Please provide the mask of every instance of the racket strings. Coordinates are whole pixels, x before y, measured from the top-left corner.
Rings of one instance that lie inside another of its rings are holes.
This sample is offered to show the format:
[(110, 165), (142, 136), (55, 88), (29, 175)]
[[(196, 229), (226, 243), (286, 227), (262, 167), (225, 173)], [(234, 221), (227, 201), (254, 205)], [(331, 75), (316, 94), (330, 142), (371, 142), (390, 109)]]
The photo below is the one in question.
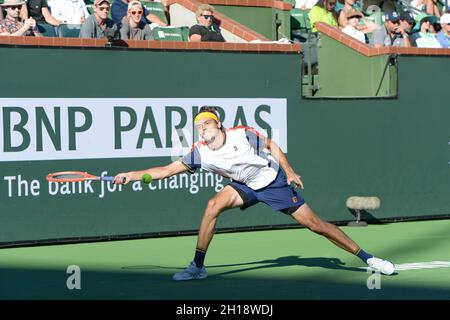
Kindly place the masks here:
[(59, 174), (51, 175), (51, 178), (56, 179), (78, 179), (83, 178), (86, 176), (83, 174), (71, 173), (68, 173), (64, 174)]

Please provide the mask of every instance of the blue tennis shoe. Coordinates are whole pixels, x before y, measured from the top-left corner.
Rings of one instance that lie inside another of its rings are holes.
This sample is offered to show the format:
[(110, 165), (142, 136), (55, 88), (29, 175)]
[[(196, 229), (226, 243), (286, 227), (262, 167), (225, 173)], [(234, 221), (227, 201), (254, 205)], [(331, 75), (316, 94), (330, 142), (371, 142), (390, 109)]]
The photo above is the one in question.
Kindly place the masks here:
[(202, 268), (198, 268), (193, 260), (186, 269), (173, 275), (173, 279), (176, 281), (191, 280), (196, 280), (205, 279), (207, 276), (206, 270), (204, 266)]

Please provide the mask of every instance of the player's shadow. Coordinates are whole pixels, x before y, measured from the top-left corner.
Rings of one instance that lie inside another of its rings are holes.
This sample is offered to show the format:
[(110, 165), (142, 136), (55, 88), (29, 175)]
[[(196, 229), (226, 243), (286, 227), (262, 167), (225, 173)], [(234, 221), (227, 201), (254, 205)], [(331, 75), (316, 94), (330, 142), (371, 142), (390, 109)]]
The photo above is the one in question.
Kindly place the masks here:
[(257, 270), (270, 268), (299, 266), (310, 267), (318, 267), (326, 269), (351, 271), (360, 272), (368, 272), (363, 268), (351, 267), (345, 266), (344, 262), (337, 258), (314, 257), (308, 258), (302, 258), (299, 256), (285, 256), (274, 259), (272, 259), (250, 262), (233, 264), (213, 265), (207, 265), (207, 269), (223, 267), (248, 266), (248, 267), (238, 269), (212, 275), (211, 277), (221, 276), (253, 270)]
[[(360, 272), (368, 272), (363, 268), (351, 267), (345, 266), (344, 262), (337, 258), (314, 257), (308, 258), (302, 258), (299, 256), (285, 256), (280, 258), (249, 262), (237, 263), (233, 264), (213, 265), (206, 265), (206, 269), (228, 267), (249, 266), (247, 267), (241, 268), (216, 274), (209, 276), (212, 277), (220, 276), (254, 270), (281, 267), (299, 266), (310, 267), (317, 267), (334, 270), (342, 270)], [(153, 265), (141, 265), (139, 266), (125, 266), (121, 269), (136, 270), (163, 269), (184, 269), (184, 267), (172, 267)]]

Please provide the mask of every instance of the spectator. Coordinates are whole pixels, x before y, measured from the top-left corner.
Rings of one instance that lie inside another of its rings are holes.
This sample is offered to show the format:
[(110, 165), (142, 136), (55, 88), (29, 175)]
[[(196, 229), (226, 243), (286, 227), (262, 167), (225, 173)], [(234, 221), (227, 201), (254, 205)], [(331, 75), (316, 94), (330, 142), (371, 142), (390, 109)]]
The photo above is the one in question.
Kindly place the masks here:
[(437, 35), (436, 37), (442, 48), (450, 48), (450, 13), (444, 13), (440, 18), (441, 30)]
[(28, 15), (33, 18), (35, 19), (38, 24), (49, 24), (54, 26), (58, 26), (61, 22), (61, 21), (52, 16), (48, 8), (48, 5), (47, 0), (27, 0), (27, 5)]
[(363, 43), (366, 43), (366, 41), (364, 33), (357, 29), (358, 26), (361, 18), (363, 17), (362, 13), (354, 9), (352, 9), (348, 11), (347, 10), (346, 15), (347, 25), (341, 31), (356, 39)]
[(201, 4), (198, 8), (196, 12), (196, 16), (198, 24), (192, 26), (189, 31), (189, 41), (194, 42), (206, 41), (225, 42), (225, 40), (222, 35), (220, 29), (217, 24), (214, 23), (214, 9), (211, 5), (205, 4)]
[(420, 48), (441, 48), (440, 44), (436, 38), (436, 34), (433, 25), (437, 20), (437, 18), (433, 16), (428, 15), (424, 13), (422, 13), (417, 16), (417, 22), (415, 30), (419, 30), (414, 36), (413, 40), (416, 46)]
[[(128, 9), (128, 5), (131, 0), (116, 0), (112, 5), (111, 12), (111, 16), (114, 22), (115, 23), (120, 26), (122, 20), (127, 14)], [(160, 26), (167, 26), (167, 24), (163, 21), (156, 15), (149, 13), (147, 9), (146, 10), (144, 6), (143, 11), (143, 16), (141, 20), (145, 23), (154, 23)]]
[[(340, 28), (345, 28), (348, 24), (347, 13), (357, 11), (360, 13), (359, 19), (357, 25), (350, 28), (346, 29), (354, 35), (357, 35), (351, 30), (355, 29), (362, 32), (365, 40), (365, 34), (373, 32), (378, 26), (375, 22), (370, 21), (364, 17), (360, 10), (361, 6), (362, 7), (358, 0), (345, 0), (342, 8), (339, 12), (338, 23)], [(359, 35), (359, 39), (361, 39), (361, 35)]]
[(115, 37), (118, 33), (118, 29), (116, 24), (112, 20), (108, 18), (108, 13), (111, 7), (109, 0), (95, 0), (93, 6), (94, 10), (94, 14), (91, 15), (86, 19), (81, 28), (79, 36), (81, 38), (92, 38), (96, 39), (114, 36)]
[[(21, 5), (20, 13), (20, 17), (24, 20), (28, 18), (28, 12), (27, 8), (26, 1), (23, 1), (23, 3), (25, 4)], [(3, 8), (0, 8), (0, 20), (2, 20), (4, 19)]]
[(377, 48), (385, 46), (407, 47), (411, 47), (411, 44), (408, 33), (406, 32), (400, 24), (400, 17), (397, 12), (393, 11), (386, 15), (384, 25), (374, 30), (372, 34), (372, 42), (373, 46)]
[(58, 20), (68, 24), (84, 24), (85, 19), (89, 17), (89, 13), (85, 4), (83, 0), (52, 0), (48, 2), (52, 15)]
[(318, 0), (297, 0), (295, 3), (295, 8), (298, 8), (304, 10), (308, 10), (315, 6), (317, 4)]
[(352, 10), (352, 9), (359, 10), (360, 5), (357, 5), (358, 0), (339, 0), (339, 4), (343, 2), (344, 3), (342, 8), (339, 12), (338, 19), (338, 23), (341, 28), (343, 28), (347, 25), (348, 21), (346, 16), (348, 12)]
[(20, 11), (25, 2), (21, 0), (6, 0), (0, 5), (2, 10), (5, 9), (6, 11), (6, 17), (0, 21), (0, 35), (17, 36), (41, 36), (37, 28), (36, 21), (32, 18), (28, 18), (24, 20), (24, 22), (19, 21)]
[(409, 34), (411, 34), (413, 29), (415, 25), (415, 20), (413, 16), (410, 12), (406, 11), (403, 11), (400, 15), (400, 26)]
[[(429, 14), (429, 15), (433, 15), (439, 17), (440, 17), (440, 14), (439, 9), (437, 5), (437, 1), (435, 0), (412, 0), (410, 4), (412, 7), (417, 9), (417, 11), (425, 12)], [(418, 14), (415, 14), (415, 18), (416, 18)]]
[(153, 40), (152, 32), (148, 24), (142, 21), (141, 19), (143, 15), (143, 9), (142, 5), (139, 1), (133, 0), (128, 5), (128, 11), (126, 16), (122, 20), (120, 31), (121, 39), (147, 40)]
[(308, 14), (312, 28), (312, 32), (317, 32), (316, 23), (321, 22), (325, 23), (331, 26), (338, 26), (337, 18), (337, 14), (334, 9), (336, 4), (336, 0), (319, 0), (317, 4), (312, 8)]

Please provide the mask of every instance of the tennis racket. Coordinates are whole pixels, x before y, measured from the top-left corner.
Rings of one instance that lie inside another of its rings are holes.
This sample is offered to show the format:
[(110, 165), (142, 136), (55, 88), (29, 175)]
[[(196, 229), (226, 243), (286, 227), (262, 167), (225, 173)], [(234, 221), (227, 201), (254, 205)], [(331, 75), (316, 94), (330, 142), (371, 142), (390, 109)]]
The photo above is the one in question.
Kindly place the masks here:
[(86, 172), (78, 171), (64, 171), (62, 172), (50, 173), (46, 176), (46, 180), (50, 182), (75, 182), (91, 180), (110, 181), (114, 181), (115, 176), (101, 176), (103, 177), (93, 175)]

